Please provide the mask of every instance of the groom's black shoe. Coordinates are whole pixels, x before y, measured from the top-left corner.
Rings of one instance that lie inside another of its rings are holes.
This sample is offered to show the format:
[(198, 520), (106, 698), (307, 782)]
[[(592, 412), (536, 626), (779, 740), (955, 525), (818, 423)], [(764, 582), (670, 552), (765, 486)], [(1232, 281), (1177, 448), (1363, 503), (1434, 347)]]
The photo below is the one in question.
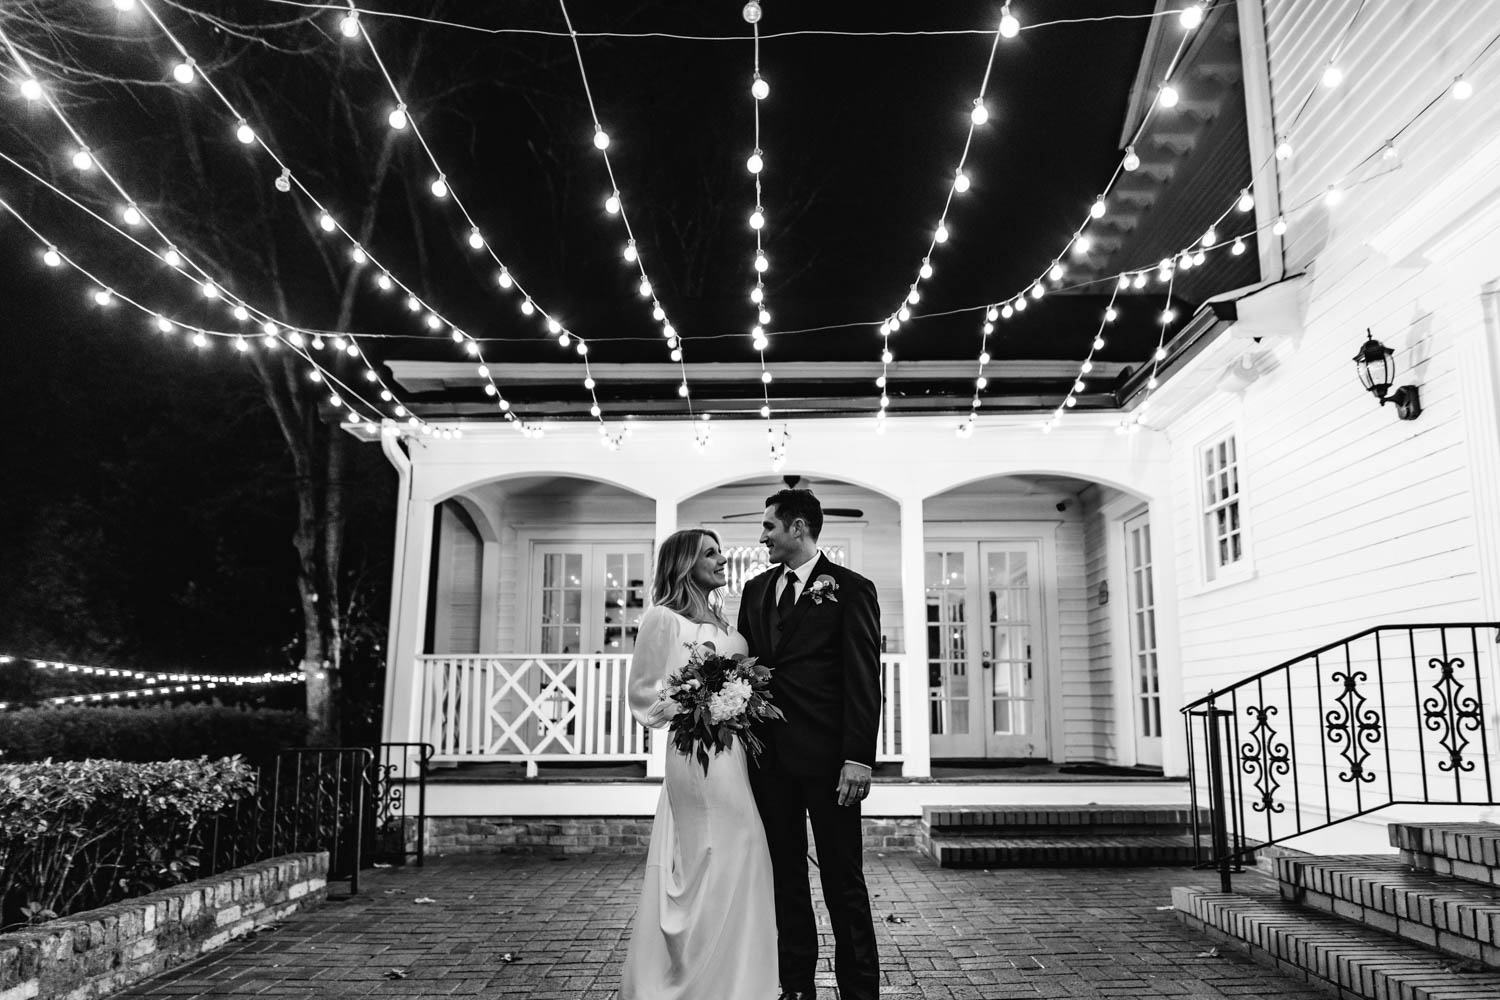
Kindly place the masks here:
[(815, 991), (809, 991), (801, 992), (789, 990), (783, 990), (777, 1000), (815, 1000), (816, 996)]

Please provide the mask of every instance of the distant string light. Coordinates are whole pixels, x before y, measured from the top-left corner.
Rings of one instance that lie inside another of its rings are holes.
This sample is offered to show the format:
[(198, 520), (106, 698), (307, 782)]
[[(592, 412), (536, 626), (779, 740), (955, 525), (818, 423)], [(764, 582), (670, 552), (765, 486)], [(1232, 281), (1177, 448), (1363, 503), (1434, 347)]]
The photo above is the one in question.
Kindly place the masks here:
[[(767, 265), (763, 241), (766, 224), (761, 170), (751, 170), (754, 181), (754, 205), (747, 221), (754, 235), (754, 255), (751, 263), (754, 280), (750, 298), (756, 316), (750, 330), (752, 345), (760, 362), (762, 403), (759, 413), (767, 422), (768, 436), (772, 434), (770, 421), (773, 413), (768, 389), (772, 378), (765, 356), (769, 344), (767, 330), (771, 320), (763, 276)], [(750, 90), (752, 109), (754, 159), (758, 159), (761, 148), (760, 105), (770, 95), (770, 86), (761, 73), (759, 16), (745, 16), (752, 30), (752, 80)], [(778, 450), (773, 443), (769, 448), (770, 460), (774, 468), (778, 460)], [(780, 455), (784, 462), (784, 448)]]

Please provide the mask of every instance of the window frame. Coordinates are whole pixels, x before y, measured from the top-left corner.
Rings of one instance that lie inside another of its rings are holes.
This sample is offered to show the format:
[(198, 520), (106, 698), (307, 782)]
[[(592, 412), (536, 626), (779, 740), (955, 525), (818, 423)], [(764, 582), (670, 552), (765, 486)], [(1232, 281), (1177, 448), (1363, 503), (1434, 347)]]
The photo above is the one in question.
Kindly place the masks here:
[[(1196, 539), (1199, 556), (1199, 580), (1202, 591), (1212, 590), (1242, 582), (1255, 576), (1246, 471), (1246, 457), (1242, 429), (1237, 423), (1222, 427), (1199, 441), (1194, 449), (1192, 461)], [(1237, 507), (1240, 559), (1221, 565), (1218, 560), (1219, 541), (1213, 515), (1232, 504)], [(1216, 479), (1232, 468), (1235, 494), (1223, 500), (1210, 500), (1210, 473), (1204, 457), (1214, 455), (1226, 442), (1233, 442), (1233, 460), (1228, 466), (1215, 466), (1212, 476)]]

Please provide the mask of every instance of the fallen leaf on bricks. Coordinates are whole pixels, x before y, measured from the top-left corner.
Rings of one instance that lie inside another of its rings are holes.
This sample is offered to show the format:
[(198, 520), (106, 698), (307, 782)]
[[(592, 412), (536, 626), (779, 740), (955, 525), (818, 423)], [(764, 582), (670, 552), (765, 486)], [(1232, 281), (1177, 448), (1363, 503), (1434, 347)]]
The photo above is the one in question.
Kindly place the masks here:
[(884, 921), (891, 924), (904, 924), (908, 922), (904, 917), (894, 914), (888, 914), (884, 917)]
[(373, 867), (377, 869), (386, 869), (394, 867), (389, 863), (373, 862)]
[(1219, 957), (1218, 949), (1215, 945), (1205, 952), (1198, 953), (1196, 957), (1203, 958), (1214, 958)]
[(508, 964), (516, 961), (519, 956), (511, 952), (505, 952), (500, 957), (500, 962)]
[(475, 898), (475, 894), (469, 894), (467, 897), (468, 900), (472, 900)]
[(422, 896), (414, 899), (412, 903), (419, 904), (431, 904), (437, 902), (434, 898)]
[(384, 978), (394, 980), (401, 980), (407, 978), (407, 973), (400, 969), (391, 968), (384, 973)]
[(1162, 911), (1169, 911), (1175, 909), (1175, 907), (1171, 905), (1164, 905), (1162, 906), (1156, 906), (1155, 910), (1159, 912)]

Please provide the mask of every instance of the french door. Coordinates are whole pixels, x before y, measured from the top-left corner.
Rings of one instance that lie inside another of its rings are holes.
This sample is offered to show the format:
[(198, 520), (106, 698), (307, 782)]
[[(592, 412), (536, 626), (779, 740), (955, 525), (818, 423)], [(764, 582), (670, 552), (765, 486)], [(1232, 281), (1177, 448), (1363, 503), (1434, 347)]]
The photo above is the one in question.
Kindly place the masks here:
[(1125, 521), (1126, 566), (1128, 577), (1128, 596), (1127, 613), (1129, 622), (1136, 742), (1136, 760), (1138, 764), (1159, 767), (1162, 763), (1162, 727), (1160, 686), (1158, 665), (1152, 543), (1149, 514), (1142, 513)]
[(1046, 758), (1050, 756), (1046, 727), (1046, 671), (1048, 662), (1042, 616), (1041, 546), (1036, 540), (931, 542), (926, 545), (925, 568), (929, 710), (932, 755), (936, 758)]
[(618, 542), (605, 543), (537, 542), (532, 551), (532, 567), (530, 649), (552, 655), (586, 653), (615, 655), (632, 653), (649, 588), (650, 545)]

